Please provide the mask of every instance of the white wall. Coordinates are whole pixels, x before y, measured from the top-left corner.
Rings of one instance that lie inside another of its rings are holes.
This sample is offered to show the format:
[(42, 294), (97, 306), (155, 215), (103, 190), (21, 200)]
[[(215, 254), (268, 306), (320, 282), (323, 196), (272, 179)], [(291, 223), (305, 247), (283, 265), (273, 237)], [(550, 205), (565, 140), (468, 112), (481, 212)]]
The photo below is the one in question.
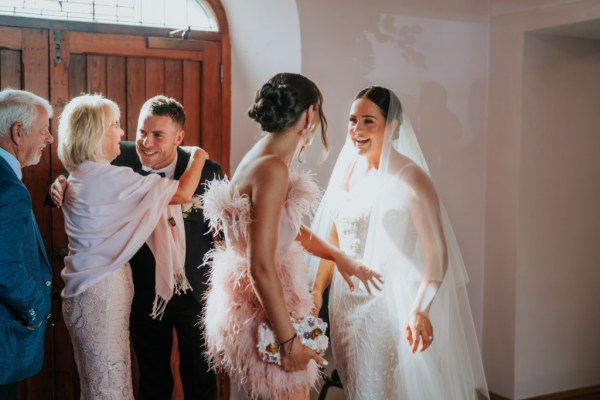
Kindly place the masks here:
[[(570, 325), (590, 327), (587, 322), (595, 319), (584, 314), (565, 316), (565, 310), (573, 309), (573, 305), (594, 302), (587, 293), (588, 282), (571, 280), (561, 287), (555, 285), (564, 272), (554, 270), (561, 259), (554, 257), (552, 266), (544, 265), (548, 254), (555, 250), (556, 233), (547, 225), (536, 225), (541, 219), (533, 220), (539, 211), (544, 209), (544, 218), (549, 224), (552, 215), (544, 205), (530, 205), (531, 199), (544, 197), (539, 188), (532, 191), (531, 183), (549, 176), (532, 178), (525, 154), (540, 143), (543, 134), (549, 134), (556, 140), (554, 131), (544, 132), (548, 121), (559, 121), (563, 111), (570, 108), (547, 98), (549, 91), (563, 88), (551, 80), (535, 86), (531, 81), (538, 73), (526, 75), (525, 37), (528, 32), (600, 18), (600, 3), (596, 1), (552, 0), (530, 0), (526, 1), (492, 0), (490, 27), (490, 70), (488, 110), (485, 233), (485, 280), (483, 353), (489, 387), (496, 393), (508, 398), (520, 398), (599, 384), (600, 370), (588, 360), (589, 354), (598, 354), (598, 346), (592, 343), (587, 346), (589, 353), (585, 355), (578, 353), (577, 339), (562, 330)], [(578, 67), (578, 61), (568, 59), (577, 53), (568, 46), (562, 50), (566, 56), (559, 61), (559, 65)], [(531, 105), (538, 103), (548, 107), (535, 121), (530, 119)], [(531, 145), (530, 126), (535, 126), (539, 142)], [(528, 236), (531, 232), (542, 233), (541, 240)], [(586, 278), (593, 282), (598, 280), (597, 273)], [(566, 291), (567, 302), (558, 306)], [(568, 341), (574, 348), (563, 348)], [(546, 155), (547, 147), (538, 147)], [(572, 254), (570, 248), (561, 254)], [(582, 200), (574, 195), (574, 203)], [(588, 268), (584, 265), (572, 269)], [(594, 262), (593, 256), (586, 262)]]
[(543, 35), (528, 35), (525, 40), (523, 115), (523, 130), (521, 164), (519, 236), (521, 245), (518, 258), (516, 328), (516, 386), (519, 399), (600, 383), (600, 305), (600, 271), (597, 251), (600, 226), (600, 184), (598, 180), (600, 165), (600, 40), (571, 38)]
[[(353, 95), (361, 88), (373, 84), (387, 85), (400, 96), (413, 123), (430, 164), (434, 181), (452, 219), (471, 279), (469, 291), (475, 322), (483, 348), (484, 363), (490, 390), (508, 398), (520, 398), (594, 383), (588, 377), (598, 372), (596, 346), (586, 355), (564, 349), (562, 328), (552, 331), (560, 319), (571, 321), (574, 303), (599, 316), (592, 297), (588, 303), (578, 300), (557, 308), (558, 298), (553, 298), (557, 275), (546, 274), (547, 279), (537, 280), (541, 251), (551, 242), (533, 243), (519, 240), (528, 229), (537, 227), (536, 223), (522, 225), (524, 208), (541, 192), (526, 192), (527, 172), (521, 155), (531, 144), (524, 141), (523, 92), (535, 88), (524, 84), (524, 38), (527, 31), (600, 18), (600, 3), (596, 0), (463, 0), (450, 2), (442, 0), (381, 0), (370, 2), (355, 0), (252, 0), (223, 0), (230, 26), (232, 49), (232, 171), (257, 137), (259, 130), (249, 119), (246, 112), (256, 89), (273, 74), (283, 71), (302, 72), (318, 84), (325, 96), (325, 110), (330, 123), (331, 157), (320, 167), (318, 177), (324, 187), (344, 137), (347, 114)], [(577, 282), (569, 282), (570, 295), (589, 291), (593, 280), (581, 279), (581, 273), (595, 268), (586, 263), (595, 256), (576, 259), (581, 269)], [(320, 148), (316, 140), (307, 157), (306, 168), (315, 168)], [(592, 335), (596, 319), (579, 318), (577, 326)], [(557, 357), (568, 371), (548, 367), (547, 356)], [(567, 339), (580, 340), (579, 332), (573, 332)]]
[(231, 40), (232, 89), (231, 98), (231, 148), (230, 163), (232, 173), (243, 156), (260, 135), (260, 127), (248, 117), (247, 111), (252, 103), (255, 92), (271, 77), (279, 72), (301, 72), (301, 48), (299, 20), (295, 0), (221, 0), (227, 16)]

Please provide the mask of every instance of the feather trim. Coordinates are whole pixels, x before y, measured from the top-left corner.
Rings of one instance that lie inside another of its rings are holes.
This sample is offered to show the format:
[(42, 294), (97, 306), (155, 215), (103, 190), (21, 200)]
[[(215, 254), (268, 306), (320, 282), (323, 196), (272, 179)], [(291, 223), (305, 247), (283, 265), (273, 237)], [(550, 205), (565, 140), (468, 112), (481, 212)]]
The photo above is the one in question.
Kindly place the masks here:
[(284, 208), (285, 214), (292, 226), (301, 226), (303, 218), (313, 216), (320, 202), (322, 195), (322, 190), (317, 183), (312, 172), (302, 172), (290, 170), (288, 192)]
[[(285, 371), (279, 366), (261, 361), (257, 350), (259, 325), (267, 319), (251, 285), (246, 257), (225, 247), (220, 247), (215, 251), (212, 263), (212, 270), (203, 318), (206, 331), (207, 354), (211, 368), (226, 371), (232, 379), (240, 384), (251, 399), (264, 398), (280, 398), (300, 388), (310, 387), (314, 388), (319, 382), (319, 371), (316, 363), (312, 360), (305, 370), (291, 373)], [(313, 306), (312, 298), (308, 289), (307, 272), (303, 262), (304, 253), (299, 244), (294, 243), (276, 260), (277, 272), (282, 284), (286, 303), (293, 314), (300, 318), (310, 314)]]
[(247, 238), (247, 227), (250, 220), (250, 198), (246, 195), (240, 195), (238, 190), (231, 194), (229, 182), (227, 179), (219, 180), (215, 179), (206, 183), (206, 191), (201, 197), (204, 216), (208, 220), (211, 230), (217, 234), (225, 231), (225, 225), (238, 241), (239, 237)]

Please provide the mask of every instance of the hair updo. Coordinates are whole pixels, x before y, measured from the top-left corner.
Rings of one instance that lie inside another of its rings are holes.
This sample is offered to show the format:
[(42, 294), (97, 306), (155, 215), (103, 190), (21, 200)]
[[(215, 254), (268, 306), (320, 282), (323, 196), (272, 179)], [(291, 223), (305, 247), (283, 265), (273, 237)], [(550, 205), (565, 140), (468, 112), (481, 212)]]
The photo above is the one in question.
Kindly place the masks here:
[(250, 107), (248, 114), (253, 120), (260, 124), (262, 130), (266, 132), (275, 133), (283, 131), (296, 123), (304, 112), (311, 106), (315, 106), (315, 110), (319, 115), (323, 145), (327, 148), (326, 130), (327, 122), (323, 112), (323, 97), (317, 86), (310, 80), (302, 75), (293, 73), (279, 73), (273, 77), (258, 90), (254, 99), (254, 104)]

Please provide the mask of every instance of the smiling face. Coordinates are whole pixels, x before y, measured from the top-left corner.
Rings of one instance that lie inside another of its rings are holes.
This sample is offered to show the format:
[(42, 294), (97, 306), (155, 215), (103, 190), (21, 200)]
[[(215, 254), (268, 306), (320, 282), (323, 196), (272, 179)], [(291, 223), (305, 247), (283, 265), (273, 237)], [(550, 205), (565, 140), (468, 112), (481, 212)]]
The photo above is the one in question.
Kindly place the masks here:
[(352, 142), (360, 155), (367, 158), (369, 164), (378, 167), (383, 145), (386, 123), (386, 119), (378, 106), (370, 100), (366, 98), (359, 98), (352, 103), (349, 117), (348, 128), (348, 133)]
[(156, 170), (166, 167), (175, 159), (177, 148), (181, 143), (185, 134), (183, 128), (177, 123), (172, 120), (170, 116), (166, 115), (161, 116), (145, 113), (140, 115), (138, 122), (138, 128), (136, 138), (136, 150), (140, 158), (142, 165), (150, 168)]
[(120, 126), (120, 122), (113, 113), (109, 111), (105, 117), (104, 122), (105, 129), (101, 140), (102, 152), (104, 158), (109, 161), (114, 160), (120, 153), (120, 148), (119, 143), (124, 135), (124, 131)]
[[(44, 150), (47, 145), (53, 142), (53, 138), (49, 130), (49, 116), (47, 110), (41, 106), (36, 106), (37, 112), (37, 116), (28, 132), (23, 134), (22, 138), (22, 143), (18, 150), (18, 158), (22, 167), (36, 165), (40, 160)], [(23, 129), (22, 127), (18, 129)]]

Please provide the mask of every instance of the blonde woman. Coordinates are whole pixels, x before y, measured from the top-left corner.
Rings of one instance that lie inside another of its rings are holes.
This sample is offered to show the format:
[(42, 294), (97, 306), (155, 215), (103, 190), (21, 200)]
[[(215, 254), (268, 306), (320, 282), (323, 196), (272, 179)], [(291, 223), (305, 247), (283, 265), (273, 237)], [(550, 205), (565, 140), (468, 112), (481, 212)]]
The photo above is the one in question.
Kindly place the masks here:
[(69, 174), (68, 190), (64, 193), (63, 210), (66, 231), (69, 239), (69, 254), (65, 259), (65, 267), (61, 274), (65, 283), (63, 291), (63, 315), (72, 340), (80, 378), (82, 399), (133, 399), (130, 363), (129, 318), (133, 290), (129, 260), (143, 243), (147, 242), (162, 269), (157, 273), (156, 294), (153, 309), (147, 311), (156, 317), (160, 317), (173, 293), (190, 288), (184, 273), (185, 243), (182, 215), (178, 208), (170, 206), (189, 202), (199, 181), (203, 165), (208, 155), (201, 149), (194, 147), (190, 166), (179, 181), (162, 178), (156, 174), (141, 176), (129, 168), (112, 166), (110, 162), (120, 154), (119, 142), (124, 133), (119, 124), (120, 112), (116, 104), (100, 95), (83, 95), (73, 99), (65, 108), (60, 118), (58, 133), (58, 156)]

